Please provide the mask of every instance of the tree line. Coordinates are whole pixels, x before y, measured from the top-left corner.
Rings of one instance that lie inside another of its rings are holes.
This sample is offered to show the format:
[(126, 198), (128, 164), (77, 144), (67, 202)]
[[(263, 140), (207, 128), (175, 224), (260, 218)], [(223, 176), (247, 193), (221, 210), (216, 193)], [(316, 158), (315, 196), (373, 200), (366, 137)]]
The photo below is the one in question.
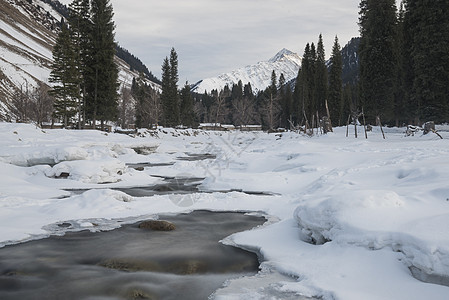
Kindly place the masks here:
[(388, 123), (397, 125), (408, 124), (420, 125), (423, 121), (448, 122), (449, 116), (449, 1), (445, 0), (403, 0), (398, 10), (394, 0), (361, 0), (360, 5), (360, 16), (359, 21), (361, 37), (359, 49), (360, 68), (359, 77), (359, 85), (360, 105), (364, 106), (368, 118), (372, 121), (378, 117)]
[(53, 64), (49, 81), (55, 84), (51, 92), (55, 99), (53, 116), (58, 119), (66, 126), (72, 121), (76, 115), (78, 128), (82, 128), (88, 123), (95, 127), (98, 119), (101, 123), (102, 129), (106, 121), (115, 120), (117, 115), (118, 83), (118, 69), (114, 61), (115, 51), (113, 12), (112, 6), (108, 0), (74, 0), (69, 6), (69, 15), (68, 24), (63, 23), (53, 51)]
[(342, 57), (339, 42), (336, 36), (331, 58), (329, 70), (325, 58), (325, 53), (322, 35), (319, 35), (317, 46), (313, 43), (306, 44), (301, 66), (296, 79), (292, 82), (287, 82), (283, 74), (278, 74), (273, 70), (271, 76), (271, 84), (264, 90), (254, 93), (250, 83), (244, 84), (240, 81), (232, 86), (226, 86), (221, 90), (212, 90), (209, 94), (195, 95), (195, 111), (200, 122), (213, 123), (227, 123), (237, 125), (245, 125), (258, 124), (267, 130), (276, 130), (280, 128), (291, 128), (303, 125), (312, 126), (312, 118), (316, 127), (323, 117), (328, 115), (329, 108), (325, 104), (329, 102), (332, 114), (336, 116), (343, 114), (344, 104), (342, 77)]
[(253, 97), (247, 95), (237, 104), (234, 91), (241, 83), (230, 88), (226, 87), (221, 91), (212, 91), (210, 95), (199, 96), (197, 103), (200, 120), (218, 122), (237, 122), (239, 115), (253, 115), (246, 121), (260, 123), (267, 129), (278, 127), (318, 126), (325, 118), (335, 126), (345, 125), (349, 120), (356, 122), (360, 116), (366, 117), (366, 121), (373, 124), (381, 120), (386, 124), (400, 126), (407, 124), (421, 125), (425, 121), (434, 121), (440, 123), (449, 122), (449, 40), (449, 2), (445, 0), (430, 1), (404, 0), (398, 10), (394, 0), (361, 0), (359, 7), (359, 24), (361, 37), (351, 42), (357, 46), (358, 68), (349, 67), (343, 79), (343, 60), (337, 36), (335, 40), (330, 59), (326, 64), (322, 38), (320, 34), (317, 44), (309, 43), (305, 46), (301, 68), (293, 85), (287, 84), (279, 77), (277, 88), (274, 76), (271, 86)]
[(343, 58), (339, 40), (335, 37), (330, 59), (326, 62), (323, 38), (320, 33), (317, 43), (307, 43), (304, 49), (302, 65), (295, 80), (287, 83), (283, 75), (272, 71), (271, 85), (264, 90), (254, 93), (250, 84), (241, 82), (202, 94), (192, 93), (187, 82), (179, 90), (178, 83), (178, 56), (174, 48), (162, 63), (161, 91), (145, 80), (145, 70), (141, 70), (141, 76), (134, 79), (130, 89), (123, 87), (121, 101), (117, 102), (117, 68), (113, 62), (114, 46), (114, 28), (112, 8), (107, 0), (74, 0), (70, 6), (69, 24), (63, 24), (53, 53), (55, 60), (50, 80), (56, 84), (51, 94), (55, 96), (54, 115), (65, 123), (77, 116), (79, 125), (88, 122), (116, 120), (124, 127), (133, 123), (138, 127), (150, 127), (156, 124), (172, 127), (179, 126), (195, 127), (199, 123), (227, 123), (237, 125), (261, 124), (267, 131), (279, 128), (318, 127), (326, 122), (335, 126), (345, 125), (350, 116), (355, 123), (362, 112), (368, 122), (374, 123), (379, 120), (391, 125), (416, 124), (429, 120), (440, 122), (448, 121), (449, 54), (447, 50), (449, 43), (449, 3), (443, 0), (431, 1), (404, 0), (398, 10), (394, 0), (364, 0), (360, 2), (359, 22), (361, 38), (353, 41), (357, 45), (358, 73), (351, 66), (349, 78), (343, 78)]

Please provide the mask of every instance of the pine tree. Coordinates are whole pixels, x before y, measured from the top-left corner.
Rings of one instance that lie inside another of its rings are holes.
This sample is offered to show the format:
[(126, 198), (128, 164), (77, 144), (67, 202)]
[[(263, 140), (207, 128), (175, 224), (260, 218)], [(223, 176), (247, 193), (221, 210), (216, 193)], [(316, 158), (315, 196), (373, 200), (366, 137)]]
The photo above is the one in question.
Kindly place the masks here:
[(178, 56), (174, 48), (172, 48), (170, 54), (170, 71), (171, 75), (170, 82), (170, 86), (171, 92), (170, 92), (172, 99), (173, 117), (172, 115), (173, 122), (173, 126), (175, 126), (179, 124), (180, 115), (179, 106), (178, 82), (179, 81), (178, 70)]
[(318, 110), (317, 97), (317, 84), (316, 80), (317, 66), (317, 53), (316, 48), (314, 43), (312, 43), (310, 47), (309, 68), (309, 75), (310, 77), (308, 81), (309, 99), (309, 107), (307, 112), (308, 118), (309, 118), (315, 115)]
[(271, 80), (270, 91), (273, 97), (276, 97), (278, 88), (277, 87), (277, 76), (275, 70), (273, 70), (271, 76)]
[(190, 86), (187, 81), (183, 88), (181, 91), (181, 96), (180, 94), (181, 102), (180, 106), (181, 116), (180, 114), (181, 120), (181, 124), (188, 127), (193, 127), (196, 125), (195, 122), (195, 116), (193, 108), (194, 108), (194, 101), (191, 92)]
[(163, 107), (163, 118), (164, 126), (170, 127), (174, 127), (179, 125), (180, 115), (179, 109), (178, 80), (178, 57), (176, 52), (174, 48), (172, 48), (170, 54), (170, 58), (166, 57), (163, 63), (162, 68), (162, 90), (161, 99)]
[(49, 81), (56, 84), (50, 93), (55, 97), (54, 108), (54, 116), (61, 119), (66, 128), (76, 113), (77, 100), (80, 98), (79, 91), (79, 83), (77, 75), (76, 58), (73, 44), (70, 36), (70, 32), (67, 26), (64, 23), (58, 36), (53, 51), (53, 59), (52, 70), (50, 76)]
[(78, 86), (80, 90), (81, 97), (78, 103), (78, 128), (82, 128), (85, 121), (85, 109), (86, 95), (85, 90), (86, 82), (86, 74), (89, 67), (88, 60), (89, 50), (88, 52), (89, 42), (91, 38), (90, 7), (89, 0), (73, 0), (69, 7), (69, 20), (71, 35), (71, 39), (74, 46), (75, 58), (78, 73), (77, 76), (79, 82)]
[(161, 96), (161, 100), (163, 108), (163, 125), (166, 126), (170, 126), (171, 118), (173, 114), (173, 110), (171, 106), (172, 102), (171, 103), (170, 86), (170, 80), (171, 76), (170, 69), (170, 63), (168, 57), (166, 57), (163, 62), (162, 69), (162, 82), (161, 87), (162, 91)]
[(422, 1), (412, 0), (405, 1), (406, 7), (406, 12), (404, 18), (406, 34), (406, 44), (404, 48), (410, 48), (410, 60), (412, 65), (413, 79), (413, 94), (411, 98), (419, 110), (418, 117), (423, 121), (428, 120), (432, 120), (436, 122), (444, 122), (449, 120), (449, 11), (449, 1), (445, 0), (424, 0)]
[(317, 46), (316, 67), (315, 88), (316, 108), (320, 116), (326, 115), (325, 103), (327, 99), (328, 95), (328, 72), (326, 64), (324, 46), (322, 36), (320, 33), (319, 40)]
[(242, 99), (243, 97), (243, 84), (241, 80), (239, 80), (237, 84), (233, 84), (231, 92), (231, 99), (233, 100), (238, 99)]
[(103, 127), (105, 121), (115, 120), (117, 116), (118, 84), (118, 69), (114, 61), (115, 53), (114, 31), (115, 27), (113, 20), (113, 10), (112, 6), (108, 0), (92, 0), (91, 6), (92, 16), (92, 38), (90, 47), (90, 58), (89, 63), (92, 68), (89, 73), (87, 80), (89, 87), (87, 92), (90, 93), (89, 101), (88, 105), (89, 113), (94, 123), (99, 119)]
[(328, 106), (330, 112), (330, 116), (334, 126), (340, 126), (344, 124), (343, 107), (343, 94), (342, 71), (342, 55), (340, 46), (337, 35), (334, 42), (330, 59), (329, 84)]
[(280, 103), (281, 115), (280, 126), (284, 128), (288, 128), (289, 126), (289, 120), (291, 116), (292, 96), (291, 92), (290, 87), (286, 85), (286, 81), (284, 76), (282, 72), (279, 79), (279, 95)]
[(307, 43), (304, 52), (301, 68), (298, 74), (293, 98), (294, 104), (293, 102), (294, 121), (299, 124), (309, 123), (311, 116), (316, 114), (315, 89), (315, 71), (316, 53), (314, 44)]
[(362, 0), (360, 4), (360, 16), (359, 20), (361, 39), (359, 50), (360, 71), (359, 75), (360, 81), (360, 96), (365, 107), (365, 111), (370, 121), (374, 121), (378, 115), (386, 122), (391, 122), (394, 118), (394, 101), (397, 73), (396, 32), (396, 9), (395, 0)]

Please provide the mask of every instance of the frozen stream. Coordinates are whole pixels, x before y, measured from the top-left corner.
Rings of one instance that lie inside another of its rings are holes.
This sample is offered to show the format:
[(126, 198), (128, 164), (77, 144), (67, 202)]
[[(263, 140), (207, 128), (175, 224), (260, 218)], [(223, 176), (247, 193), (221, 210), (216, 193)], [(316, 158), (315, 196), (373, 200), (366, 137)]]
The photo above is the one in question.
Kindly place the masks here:
[(207, 211), (196, 211), (189, 214), (160, 217), (173, 223), (177, 228), (173, 231), (165, 232), (142, 229), (138, 227), (139, 223), (124, 226), (111, 231), (96, 233), (85, 231), (67, 234), (61, 237), (53, 237), (0, 248), (0, 299), (186, 299), (206, 299), (228, 279), (257, 274), (259, 263), (256, 254), (219, 243), (220, 240), (236, 232), (247, 230), (265, 223), (265, 218), (230, 212), (215, 213)]

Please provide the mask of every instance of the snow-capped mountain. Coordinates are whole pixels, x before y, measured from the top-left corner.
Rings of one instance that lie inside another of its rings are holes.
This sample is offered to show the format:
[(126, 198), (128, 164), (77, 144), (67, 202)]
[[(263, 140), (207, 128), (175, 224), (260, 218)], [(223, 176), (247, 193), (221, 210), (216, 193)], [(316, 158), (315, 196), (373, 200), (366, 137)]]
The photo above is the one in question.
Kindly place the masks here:
[[(0, 120), (10, 120), (10, 100), (20, 91), (30, 91), (40, 83), (49, 84), (48, 79), (50, 74), (52, 61), (52, 50), (56, 40), (58, 24), (63, 16), (42, 0), (0, 0)], [(122, 86), (130, 86), (134, 77), (138, 77), (139, 73), (131, 71), (130, 65), (116, 56), (116, 61), (119, 67), (119, 80)], [(147, 82), (157, 88), (158, 84)]]
[(251, 83), (253, 91), (258, 91), (263, 90), (271, 84), (271, 76), (273, 69), (279, 77), (282, 72), (287, 82), (296, 77), (301, 65), (301, 57), (297, 54), (284, 48), (273, 57), (267, 61), (262, 61), (254, 65), (250, 65), (218, 76), (205, 79), (194, 85), (192, 89), (196, 92), (201, 93), (205, 91), (209, 92), (214, 89), (220, 90), (227, 85), (231, 86), (241, 80), (243, 84)]

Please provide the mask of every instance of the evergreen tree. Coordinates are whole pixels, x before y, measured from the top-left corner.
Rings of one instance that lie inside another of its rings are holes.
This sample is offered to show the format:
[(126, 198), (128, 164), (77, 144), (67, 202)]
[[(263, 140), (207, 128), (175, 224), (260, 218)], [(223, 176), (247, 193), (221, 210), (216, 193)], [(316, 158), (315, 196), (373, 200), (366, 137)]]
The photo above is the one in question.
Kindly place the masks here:
[(278, 88), (277, 85), (277, 76), (275, 70), (273, 70), (271, 76), (271, 80), (270, 91), (273, 97), (276, 97)]
[(178, 82), (178, 57), (176, 52), (174, 48), (171, 48), (170, 58), (166, 57), (163, 63), (162, 68), (162, 90), (161, 99), (163, 107), (163, 118), (164, 126), (171, 127), (176, 127), (179, 123), (179, 115), (180, 117), (179, 109)]
[(359, 50), (360, 71), (359, 75), (360, 81), (360, 94), (368, 119), (372, 122), (378, 115), (387, 122), (391, 122), (394, 118), (394, 100), (397, 74), (396, 31), (396, 9), (395, 0), (362, 0), (360, 4), (360, 16), (359, 20), (361, 39)]
[(89, 68), (88, 59), (89, 52), (88, 49), (91, 38), (90, 5), (88, 0), (73, 0), (69, 7), (69, 20), (71, 35), (71, 39), (74, 46), (75, 58), (78, 73), (77, 76), (79, 80), (78, 86), (80, 90), (81, 97), (78, 104), (78, 128), (82, 127), (85, 120), (85, 109), (86, 95), (85, 91), (86, 81), (85, 83), (87, 70)]
[(115, 53), (114, 31), (115, 27), (113, 20), (113, 10), (112, 6), (108, 0), (91, 0), (92, 24), (92, 37), (90, 44), (88, 57), (91, 68), (85, 82), (88, 84), (87, 93), (91, 93), (88, 99), (88, 112), (94, 124), (97, 120), (101, 121), (102, 127), (105, 121), (115, 120), (117, 116), (118, 84), (118, 69), (114, 61)]
[(298, 74), (293, 98), (294, 104), (293, 102), (294, 121), (299, 124), (305, 124), (307, 120), (310, 126), (309, 118), (316, 114), (315, 97), (315, 69), (316, 53), (314, 44), (307, 43), (304, 52), (301, 68)]
[(325, 103), (327, 99), (328, 95), (328, 70), (326, 65), (325, 52), (322, 36), (320, 33), (319, 40), (317, 46), (316, 65), (315, 90), (316, 108), (320, 116), (326, 115)]
[(342, 56), (339, 41), (336, 35), (330, 59), (329, 84), (328, 106), (330, 112), (330, 116), (334, 126), (340, 126), (344, 124), (343, 107), (343, 95), (342, 72)]
[(231, 92), (231, 99), (233, 100), (238, 99), (242, 99), (243, 97), (243, 84), (241, 80), (239, 80), (237, 84), (233, 84)]
[(196, 125), (195, 123), (194, 104), (194, 100), (191, 94), (191, 91), (190, 86), (187, 81), (183, 88), (181, 91), (181, 96), (180, 94), (181, 102), (180, 106), (181, 116), (180, 114), (181, 120), (181, 124), (188, 127), (193, 127)]
[(254, 98), (254, 94), (250, 82), (246, 83), (243, 89), (243, 97), (249, 98), (252, 99)]
[(170, 83), (171, 74), (170, 71), (170, 63), (168, 57), (166, 57), (163, 62), (162, 69), (162, 82), (161, 87), (162, 91), (161, 96), (161, 100), (163, 108), (163, 125), (168, 127), (171, 120), (171, 116), (173, 115), (173, 110), (171, 106)]
[(292, 97), (291, 91), (289, 86), (286, 85), (286, 81), (284, 76), (282, 72), (279, 79), (279, 95), (280, 103), (281, 115), (280, 126), (284, 128), (288, 128), (289, 124), (288, 120), (289, 120), (291, 115)]
[(418, 116), (422, 121), (431, 120), (438, 122), (444, 122), (449, 120), (449, 10), (449, 1), (445, 0), (405, 0), (406, 10), (404, 18), (406, 43), (404, 47), (410, 49), (410, 61), (412, 66), (413, 80), (413, 94), (411, 98), (418, 110)]
[(55, 98), (54, 107), (54, 116), (61, 119), (65, 127), (69, 124), (76, 113), (76, 109), (77, 101), (80, 97), (79, 90), (79, 79), (77, 75), (76, 57), (75, 55), (74, 46), (71, 40), (70, 32), (67, 26), (64, 23), (58, 36), (53, 51), (53, 60), (52, 69), (49, 80), (50, 82), (55, 83), (51, 93)]
[(309, 68), (309, 75), (310, 77), (308, 81), (309, 99), (309, 108), (307, 112), (306, 110), (308, 118), (315, 116), (317, 111), (318, 111), (317, 94), (317, 83), (316, 79), (317, 67), (317, 53), (316, 48), (314, 43), (312, 43), (310, 47)]

